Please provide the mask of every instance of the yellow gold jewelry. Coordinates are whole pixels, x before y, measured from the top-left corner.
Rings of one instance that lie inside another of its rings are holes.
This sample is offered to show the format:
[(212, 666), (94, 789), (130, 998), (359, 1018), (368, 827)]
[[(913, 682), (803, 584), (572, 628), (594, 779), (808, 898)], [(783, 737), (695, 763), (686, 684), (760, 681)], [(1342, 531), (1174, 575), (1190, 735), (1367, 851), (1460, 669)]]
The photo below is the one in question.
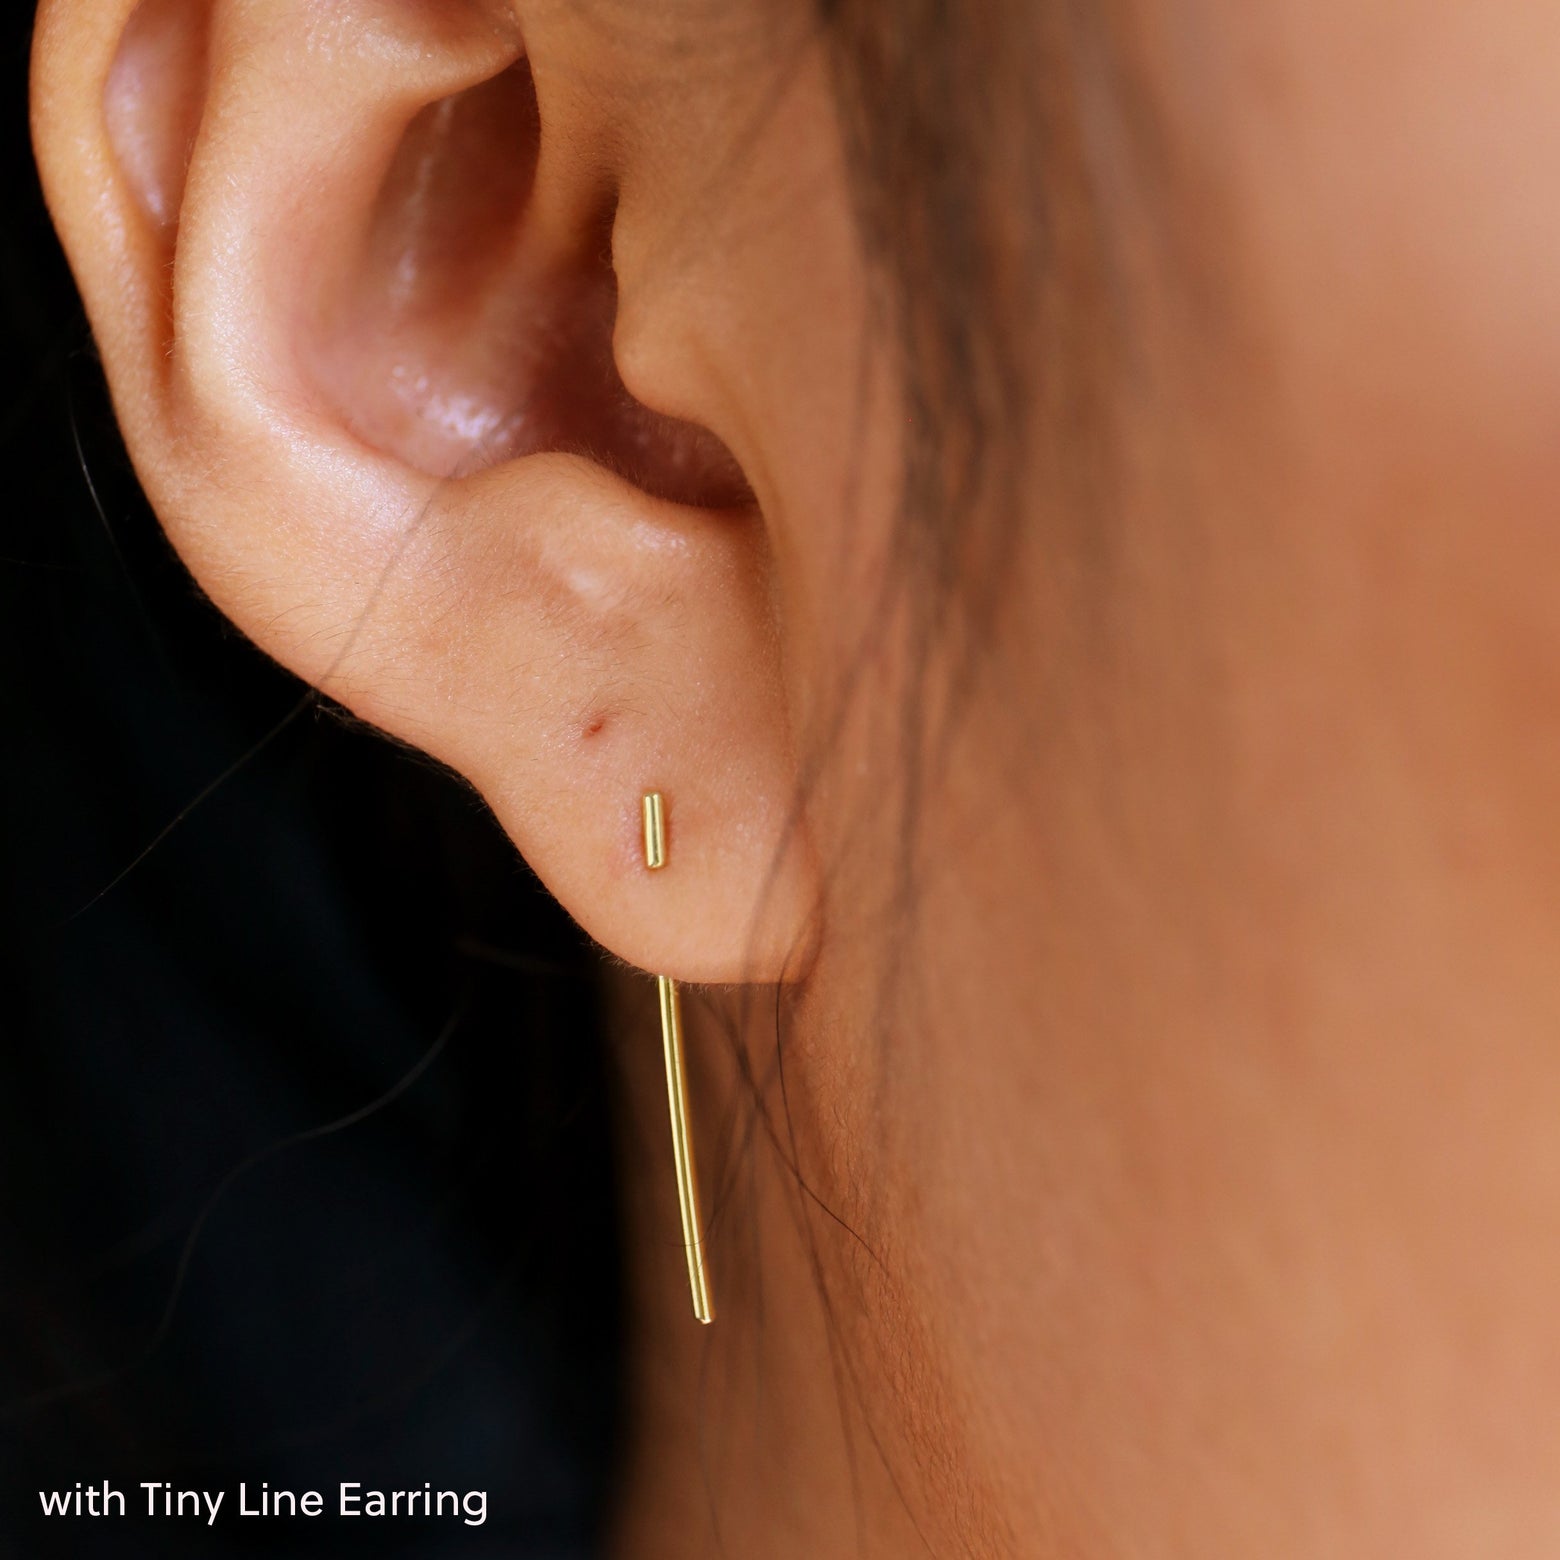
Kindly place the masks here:
[[(675, 979), (661, 974), (657, 981), (673, 1145), (686, 1259), (694, 1313), (701, 1323), (713, 1322), (714, 1312), (705, 1263), (693, 1144), (690, 1130), (679, 993)], [(648, 870), (662, 870), (667, 860), (664, 808), (661, 792), (648, 792), (643, 797), (644, 856)]]

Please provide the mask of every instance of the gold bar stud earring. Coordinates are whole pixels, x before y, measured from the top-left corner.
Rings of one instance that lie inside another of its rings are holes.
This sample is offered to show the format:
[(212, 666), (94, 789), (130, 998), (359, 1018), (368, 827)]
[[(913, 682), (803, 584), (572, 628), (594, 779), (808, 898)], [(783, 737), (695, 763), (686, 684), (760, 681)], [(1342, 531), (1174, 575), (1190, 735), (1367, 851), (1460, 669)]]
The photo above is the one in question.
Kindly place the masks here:
[[(689, 1117), (687, 1081), (683, 1049), (680, 998), (676, 981), (660, 974), (657, 984), (674, 1154), (685, 1252), (694, 1314), (701, 1323), (712, 1323), (714, 1314), (704, 1256), (698, 1190)], [(667, 858), (663, 797), (658, 791), (643, 795), (643, 823), (646, 868), (653, 871), (664, 868)]]

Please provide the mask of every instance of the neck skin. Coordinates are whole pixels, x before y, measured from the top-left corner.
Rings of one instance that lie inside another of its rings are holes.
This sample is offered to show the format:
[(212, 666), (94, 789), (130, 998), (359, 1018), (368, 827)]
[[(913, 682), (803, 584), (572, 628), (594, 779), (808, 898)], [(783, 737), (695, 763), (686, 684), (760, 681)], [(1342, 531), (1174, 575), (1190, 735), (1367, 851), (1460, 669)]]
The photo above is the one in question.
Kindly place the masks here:
[[(964, 759), (940, 777), (926, 819), (907, 957), (895, 965), (870, 924), (895, 876), (892, 813), (824, 801), (845, 824), (823, 853), (843, 860), (834, 903), (862, 906), (859, 926), (827, 918), (818, 963), (785, 1011), (783, 1091), (769, 997), (687, 995), (688, 1042), (718, 1319), (707, 1329), (691, 1318), (680, 1241), (652, 985), (636, 980), (619, 1012), (632, 1295), (632, 1419), (616, 1552), (626, 1560), (899, 1560), (920, 1554), (1012, 1560), (1146, 1553), (1233, 1557), (1548, 1555), (1560, 1551), (1553, 1311), (1560, 1232), (1552, 1106), (1560, 1091), (1552, 833), (1518, 828), (1532, 719), (1483, 747), (1459, 739), (1482, 718), (1479, 697), (1411, 663), (1452, 630), (1409, 600), (1380, 642), (1375, 618), (1338, 612), (1338, 572), (1278, 545), (1226, 579), (1143, 531), (1149, 561), (1109, 617), (1030, 591), (1040, 622), (1083, 625), (1012, 679), (1046, 723), (1017, 721), (1003, 687), (961, 729)], [(1508, 810), (1472, 834), (1473, 802), (1499, 780)], [(1301, 492), (1292, 533), (1323, 549), (1299, 520), (1343, 505)], [(1406, 703), (1400, 690), (1435, 683), (1439, 703)], [(1491, 635), (1483, 620), (1457, 626), (1471, 644)]]
[[(621, 1138), (629, 1251), (630, 1411), (628, 1458), (614, 1551), (626, 1560), (812, 1556), (911, 1555), (925, 1551), (916, 1530), (925, 1493), (903, 1444), (901, 1405), (885, 1381), (882, 1342), (862, 1326), (864, 1286), (883, 1292), (873, 1256), (820, 1205), (827, 1197), (819, 1166), (802, 1145), (817, 1141), (811, 1087), (788, 1071), (783, 1090), (776, 1074), (773, 1006), (768, 1001), (733, 1022), (732, 999), (684, 993), (685, 1023), (717, 1320), (706, 1328), (693, 1318), (682, 1256), (659, 1036), (644, 981), (623, 975), (614, 994), (623, 1078)], [(814, 1200), (790, 1166), (799, 1157)], [(769, 1080), (756, 1094), (750, 1071)]]

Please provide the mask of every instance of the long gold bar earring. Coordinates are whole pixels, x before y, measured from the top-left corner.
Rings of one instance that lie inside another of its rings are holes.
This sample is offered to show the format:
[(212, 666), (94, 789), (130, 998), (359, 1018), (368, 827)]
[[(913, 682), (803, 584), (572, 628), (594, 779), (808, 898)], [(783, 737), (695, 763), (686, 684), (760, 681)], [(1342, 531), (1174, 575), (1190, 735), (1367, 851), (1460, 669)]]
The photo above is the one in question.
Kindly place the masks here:
[[(659, 974), (657, 983), (675, 1164), (686, 1259), (694, 1314), (701, 1323), (713, 1322), (714, 1311), (705, 1264), (697, 1182), (689, 1118), (679, 990), (673, 978)], [(646, 867), (653, 871), (664, 867), (667, 859), (663, 800), (660, 792), (649, 792), (643, 796), (643, 823)]]

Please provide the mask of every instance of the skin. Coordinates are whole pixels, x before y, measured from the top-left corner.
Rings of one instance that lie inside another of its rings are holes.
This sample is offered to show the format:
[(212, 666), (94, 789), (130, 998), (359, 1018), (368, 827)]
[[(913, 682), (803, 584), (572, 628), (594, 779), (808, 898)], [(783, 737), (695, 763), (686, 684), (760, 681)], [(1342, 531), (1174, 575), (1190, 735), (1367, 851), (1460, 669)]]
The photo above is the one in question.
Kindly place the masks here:
[[(1012, 436), (1023, 511), (945, 761), (930, 767), (916, 814), (914, 919), (899, 917), (910, 619), (873, 616), (891, 571), (905, 428), (900, 360), (872, 308), (883, 287), (857, 230), (829, 63), (800, 13), (753, 5), (312, 5), (296, 0), (49, 0), (39, 13), (33, 127), (47, 194), (81, 285), (137, 471), (200, 585), (263, 647), (353, 709), (467, 774), (563, 904), (621, 960), (718, 986), (690, 1005), (690, 1041), (720, 1320), (702, 1331), (685, 1314), (656, 1055), (642, 983), (619, 981), (636, 1369), (618, 1548), (624, 1556), (1541, 1556), (1560, 1552), (1560, 1163), (1552, 1129), (1560, 1093), (1560, 613), (1554, 612), (1560, 458), (1559, 12), (1535, 3), (1222, 0), (1145, 0), (1110, 33), (1059, 32), (1074, 178), (1098, 219), (1065, 286), (1021, 288), (1004, 327), (1036, 380), (1092, 374), (1094, 475), (1045, 394)], [(637, 860), (638, 795), (654, 785), (670, 798), (671, 865), (651, 879)], [(992, 68), (1002, 147), (1029, 133), (1018, 46)], [(1030, 240), (1018, 159), (991, 158), (992, 199)], [(517, 78), (435, 110), (525, 57), (540, 116)], [(932, 708), (954, 669), (940, 641), (927, 668)], [(776, 1072), (774, 981), (783, 979), (784, 1092)]]

